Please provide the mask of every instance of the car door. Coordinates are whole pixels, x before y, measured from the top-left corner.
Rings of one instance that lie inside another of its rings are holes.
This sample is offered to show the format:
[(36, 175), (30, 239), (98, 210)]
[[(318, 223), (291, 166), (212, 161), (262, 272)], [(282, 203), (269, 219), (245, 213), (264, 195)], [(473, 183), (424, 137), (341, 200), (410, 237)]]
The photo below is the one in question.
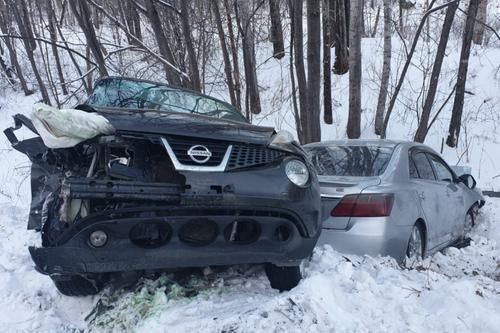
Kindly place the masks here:
[(435, 173), (437, 180), (444, 188), (445, 196), (442, 203), (445, 213), (448, 217), (447, 222), (450, 222), (446, 225), (443, 225), (443, 237), (448, 237), (450, 241), (456, 240), (462, 233), (465, 215), (464, 196), (462, 189), (457, 185), (455, 177), (451, 169), (442, 158), (437, 155), (432, 153), (427, 153), (428, 156)]
[(410, 181), (414, 187), (420, 204), (422, 208), (427, 227), (427, 248), (430, 250), (441, 246), (447, 242), (444, 232), (447, 229), (443, 226), (450, 222), (442, 208), (441, 202), (445, 196), (446, 189), (437, 181), (434, 170), (425, 151), (419, 150), (412, 150), (410, 153)]

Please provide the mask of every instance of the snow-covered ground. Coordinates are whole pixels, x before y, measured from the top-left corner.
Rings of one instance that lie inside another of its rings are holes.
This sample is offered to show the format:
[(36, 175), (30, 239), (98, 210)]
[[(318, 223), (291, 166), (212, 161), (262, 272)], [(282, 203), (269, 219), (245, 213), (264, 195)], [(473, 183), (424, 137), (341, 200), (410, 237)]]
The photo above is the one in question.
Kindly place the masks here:
[[(292, 332), (407, 332), (500, 332), (500, 199), (489, 199), (471, 236), (473, 240), (471, 246), (462, 249), (450, 248), (427, 259), (413, 269), (400, 268), (391, 258), (374, 258), (342, 255), (328, 247), (316, 249), (302, 282), (293, 291), (281, 293), (271, 289), (261, 267), (236, 267), (220, 272), (206, 271), (202, 274), (165, 275), (155, 279), (145, 279), (126, 292), (106, 290), (96, 297), (78, 298), (65, 297), (58, 293), (49, 278), (39, 274), (34, 270), (26, 246), (39, 242), (37, 234), (26, 231), (26, 221), (29, 202), (29, 163), (24, 156), (11, 149), (5, 137), (0, 136), (0, 309), (0, 332), (67, 332), (83, 330), (93, 331), (182, 332), (253, 332), (257, 331)], [(1, 100), (0, 125), (2, 129), (11, 124), (11, 113), (28, 110), (33, 99), (10, 93)]]

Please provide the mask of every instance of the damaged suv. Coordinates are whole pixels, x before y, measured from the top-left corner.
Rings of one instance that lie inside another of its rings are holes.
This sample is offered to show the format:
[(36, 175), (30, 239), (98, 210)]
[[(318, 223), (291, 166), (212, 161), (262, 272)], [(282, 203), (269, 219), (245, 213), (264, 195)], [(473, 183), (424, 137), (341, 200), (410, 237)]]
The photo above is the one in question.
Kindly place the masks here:
[[(319, 188), (317, 178), (302, 149), (287, 132), (276, 133), (273, 129), (249, 124), (245, 118), (229, 104), (201, 94), (152, 82), (126, 78), (106, 77), (97, 82), (93, 92), (86, 102), (73, 109), (61, 110), (38, 104), (30, 118), (19, 114), (14, 116), (15, 126), (3, 131), (14, 148), (28, 156), (32, 162), (31, 179), (32, 200), (28, 228), (41, 232), (42, 246), (28, 248), (38, 271), (50, 276), (61, 293), (75, 297), (98, 293), (113, 273), (130, 272), (152, 272), (177, 268), (240, 264), (263, 263), (272, 287), (282, 290), (292, 289), (301, 279), (299, 265), (303, 259), (309, 257), (317, 241), (321, 229)], [(37, 135), (32, 138), (19, 141), (14, 132), (24, 125)]]

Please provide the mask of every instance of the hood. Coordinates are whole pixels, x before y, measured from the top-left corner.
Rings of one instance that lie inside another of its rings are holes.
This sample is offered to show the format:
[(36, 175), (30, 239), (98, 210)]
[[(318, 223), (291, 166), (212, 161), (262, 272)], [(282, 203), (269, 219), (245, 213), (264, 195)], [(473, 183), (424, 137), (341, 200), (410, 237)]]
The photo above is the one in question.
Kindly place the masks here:
[(257, 126), (233, 121), (229, 121), (195, 114), (187, 114), (171, 112), (139, 111), (132, 110), (100, 109), (96, 108), (97, 112), (106, 118), (118, 132), (129, 132), (168, 135), (175, 135), (241, 142), (266, 145), (264, 144), (268, 144), (271, 137), (275, 132), (273, 128)]

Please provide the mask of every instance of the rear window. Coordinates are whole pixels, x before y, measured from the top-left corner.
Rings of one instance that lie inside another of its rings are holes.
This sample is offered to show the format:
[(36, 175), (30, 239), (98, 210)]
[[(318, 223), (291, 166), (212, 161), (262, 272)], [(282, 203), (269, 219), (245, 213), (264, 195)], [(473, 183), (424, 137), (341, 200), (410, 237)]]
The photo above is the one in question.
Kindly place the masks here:
[(311, 161), (319, 175), (340, 176), (348, 176), (361, 177), (378, 176), (384, 172), (391, 158), (394, 147), (388, 146), (330, 146), (306, 147)]

